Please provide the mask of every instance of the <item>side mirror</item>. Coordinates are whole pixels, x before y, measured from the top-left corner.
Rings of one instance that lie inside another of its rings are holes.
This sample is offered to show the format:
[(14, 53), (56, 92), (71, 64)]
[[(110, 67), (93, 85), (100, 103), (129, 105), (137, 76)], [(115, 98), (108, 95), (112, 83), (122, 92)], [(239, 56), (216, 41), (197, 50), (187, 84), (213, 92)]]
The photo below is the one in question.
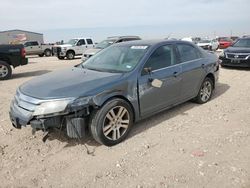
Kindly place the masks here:
[(150, 67), (145, 67), (144, 70), (145, 73), (150, 74), (152, 73), (152, 68)]

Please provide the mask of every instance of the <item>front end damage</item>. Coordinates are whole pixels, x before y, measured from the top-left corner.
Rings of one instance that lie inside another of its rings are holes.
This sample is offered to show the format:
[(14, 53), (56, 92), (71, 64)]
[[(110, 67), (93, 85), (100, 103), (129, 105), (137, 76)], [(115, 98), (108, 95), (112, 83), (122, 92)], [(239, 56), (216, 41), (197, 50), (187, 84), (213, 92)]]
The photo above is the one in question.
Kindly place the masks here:
[(87, 118), (90, 113), (90, 108), (88, 104), (90, 98), (87, 97), (78, 99), (70, 98), (59, 99), (45, 100), (37, 99), (23, 94), (18, 90), (13, 100), (12, 100), (9, 113), (12, 124), (15, 128), (20, 129), (24, 126), (30, 125), (32, 128), (32, 132), (40, 130), (47, 132), (53, 129), (66, 129), (67, 135), (71, 138), (81, 138), (85, 137), (85, 133), (87, 122)]

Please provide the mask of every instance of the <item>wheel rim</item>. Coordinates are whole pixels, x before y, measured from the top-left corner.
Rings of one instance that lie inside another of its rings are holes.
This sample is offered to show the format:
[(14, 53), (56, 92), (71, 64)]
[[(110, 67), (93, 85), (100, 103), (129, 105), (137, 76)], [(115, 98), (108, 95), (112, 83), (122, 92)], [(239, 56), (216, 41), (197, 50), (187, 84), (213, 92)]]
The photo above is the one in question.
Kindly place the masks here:
[(50, 51), (46, 51), (45, 54), (46, 56), (50, 56)]
[(0, 77), (2, 78), (6, 76), (7, 76), (8, 72), (8, 68), (4, 65), (0, 65)]
[(128, 129), (130, 121), (130, 118), (128, 110), (125, 107), (121, 106), (117, 106), (113, 108), (106, 114), (104, 121), (103, 128), (103, 132), (104, 136), (110, 140), (116, 141), (124, 135)]
[(200, 97), (203, 102), (204, 102), (208, 101), (211, 95), (212, 91), (212, 86), (210, 82), (209, 81), (205, 81), (203, 84), (202, 89), (201, 87)]
[(69, 59), (73, 59), (74, 56), (73, 53), (69, 53), (68, 55)]

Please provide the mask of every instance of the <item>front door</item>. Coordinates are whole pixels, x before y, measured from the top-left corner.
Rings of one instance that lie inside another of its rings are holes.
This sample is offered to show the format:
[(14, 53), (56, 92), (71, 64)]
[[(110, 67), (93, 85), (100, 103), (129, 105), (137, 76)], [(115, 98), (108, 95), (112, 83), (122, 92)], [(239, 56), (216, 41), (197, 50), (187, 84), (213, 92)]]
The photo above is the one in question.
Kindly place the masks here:
[(76, 55), (78, 55), (82, 54), (86, 51), (87, 47), (87, 45), (85, 39), (80, 39), (77, 43), (76, 48), (75, 46), (75, 51)]
[[(181, 84), (181, 68), (179, 64), (177, 64), (175, 50), (173, 45), (165, 45), (156, 49), (149, 58), (145, 64), (141, 75), (138, 80), (139, 86), (139, 92), (140, 108), (141, 116), (146, 116), (157, 111), (161, 110), (178, 102), (180, 94)], [(147, 71), (151, 68), (151, 72)], [(147, 73), (145, 70), (146, 67)]]

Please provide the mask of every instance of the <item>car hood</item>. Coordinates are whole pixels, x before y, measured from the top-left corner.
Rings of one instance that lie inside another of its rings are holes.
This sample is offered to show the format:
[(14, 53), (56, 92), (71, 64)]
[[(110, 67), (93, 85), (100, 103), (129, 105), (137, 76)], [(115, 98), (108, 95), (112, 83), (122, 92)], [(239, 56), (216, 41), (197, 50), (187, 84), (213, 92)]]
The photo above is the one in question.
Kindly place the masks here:
[(198, 46), (202, 46), (211, 45), (211, 43), (197, 43)]
[(84, 54), (89, 54), (93, 55), (102, 50), (102, 49), (97, 48), (94, 48), (86, 50)]
[(72, 47), (72, 45), (70, 44), (61, 44), (63, 45), (58, 45), (55, 47), (62, 47), (60, 48), (67, 47)]
[(250, 48), (235, 47), (230, 47), (226, 49), (225, 52), (232, 53), (250, 53)]
[(95, 71), (81, 68), (73, 67), (75, 68), (66, 69), (61, 71), (57, 71), (40, 76), (29, 81), (22, 85), (19, 89), (22, 93), (31, 97), (42, 99), (49, 99), (68, 98), (72, 97), (75, 98), (83, 96), (90, 96), (94, 94), (103, 86), (108, 85), (106, 84), (112, 85), (112, 83), (116, 82), (122, 77), (123, 73), (112, 73)]

